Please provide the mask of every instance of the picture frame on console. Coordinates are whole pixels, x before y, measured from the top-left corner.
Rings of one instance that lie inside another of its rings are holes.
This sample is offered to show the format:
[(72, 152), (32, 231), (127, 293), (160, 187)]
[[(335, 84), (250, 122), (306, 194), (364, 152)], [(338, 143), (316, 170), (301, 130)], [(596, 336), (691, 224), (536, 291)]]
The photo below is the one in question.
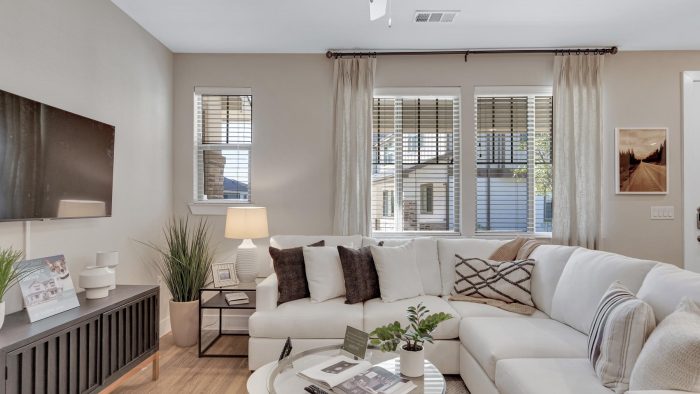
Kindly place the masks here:
[(669, 187), (668, 148), (669, 137), (668, 128), (658, 127), (648, 127), (644, 128), (615, 128), (616, 171), (615, 178), (615, 188), (616, 194), (629, 194), (633, 195), (644, 194), (668, 194)]

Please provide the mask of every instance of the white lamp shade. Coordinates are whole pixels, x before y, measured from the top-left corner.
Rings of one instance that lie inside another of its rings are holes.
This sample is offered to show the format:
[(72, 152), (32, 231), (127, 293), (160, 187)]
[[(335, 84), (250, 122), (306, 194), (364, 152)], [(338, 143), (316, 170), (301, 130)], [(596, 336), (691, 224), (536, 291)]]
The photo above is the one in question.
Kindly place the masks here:
[(265, 207), (229, 207), (227, 210), (225, 233), (225, 238), (238, 239), (251, 239), (269, 237), (267, 218), (267, 212)]
[(62, 218), (96, 217), (106, 216), (106, 206), (104, 201), (76, 200), (65, 199), (59, 201), (57, 217)]

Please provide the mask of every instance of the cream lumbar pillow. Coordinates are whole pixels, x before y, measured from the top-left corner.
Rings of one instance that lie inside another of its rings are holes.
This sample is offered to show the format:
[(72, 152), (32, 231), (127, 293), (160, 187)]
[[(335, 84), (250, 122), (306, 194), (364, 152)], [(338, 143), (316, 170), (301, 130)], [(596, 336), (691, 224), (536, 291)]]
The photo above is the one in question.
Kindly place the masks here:
[(644, 346), (632, 371), (630, 382), (630, 390), (675, 390), (693, 392), (700, 392), (700, 305), (686, 297), (680, 303), (676, 310), (659, 323), (657, 327), (652, 333)]
[(345, 295), (345, 284), (343, 272), (339, 254), (336, 246), (312, 247), (308, 247), (304, 246), (303, 250), (305, 269), (311, 301), (316, 303), (343, 296)]
[(390, 302), (425, 295), (419, 269), (417, 263), (414, 242), (411, 241), (403, 245), (395, 247), (386, 247), (370, 246), (371, 251), (378, 277), (381, 297), (383, 302)]
[(656, 325), (654, 313), (650, 305), (639, 299), (623, 285), (619, 282), (614, 282), (608, 289), (600, 301), (590, 328), (588, 344), (588, 355), (594, 370), (604, 386), (613, 390), (617, 393), (621, 394), (627, 391), (633, 366), (643, 347), (646, 340)]

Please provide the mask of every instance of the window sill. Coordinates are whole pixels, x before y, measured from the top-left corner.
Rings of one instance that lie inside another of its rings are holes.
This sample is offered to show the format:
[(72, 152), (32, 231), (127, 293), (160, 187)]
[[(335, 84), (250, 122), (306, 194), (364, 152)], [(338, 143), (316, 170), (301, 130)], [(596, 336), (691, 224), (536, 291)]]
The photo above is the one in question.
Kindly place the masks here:
[(210, 201), (206, 202), (193, 202), (188, 204), (190, 211), (192, 215), (215, 216), (225, 216), (228, 207), (235, 206), (247, 206), (254, 205), (251, 203), (247, 203), (227, 201)]
[(408, 232), (373, 232), (369, 235), (374, 238), (385, 239), (398, 239), (415, 238), (426, 237), (449, 238), (459, 238), (464, 236), (460, 232), (441, 231), (410, 231)]
[(514, 232), (476, 232), (473, 236), (474, 238), (497, 239), (510, 239), (520, 237), (534, 238), (539, 240), (543, 240), (550, 241), (552, 237), (552, 233), (550, 232), (524, 233)]

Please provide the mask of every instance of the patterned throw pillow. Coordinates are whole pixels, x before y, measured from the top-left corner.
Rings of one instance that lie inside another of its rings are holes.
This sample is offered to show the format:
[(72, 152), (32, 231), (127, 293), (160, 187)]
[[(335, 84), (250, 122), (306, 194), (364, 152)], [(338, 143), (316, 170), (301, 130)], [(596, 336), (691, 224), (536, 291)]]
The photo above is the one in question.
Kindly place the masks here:
[[(273, 265), (278, 281), (278, 294), (279, 292), (278, 304), (309, 297), (310, 295), (308, 284), (305, 271), (303, 248), (299, 247), (286, 249), (278, 249), (273, 247), (269, 247), (269, 252), (273, 260)], [(308, 246), (325, 246), (325, 241), (322, 240)]]
[(649, 334), (653, 331), (656, 324), (653, 308), (638, 298), (619, 282), (614, 282), (601, 299), (589, 332), (588, 351), (589, 359), (597, 375), (604, 386), (620, 394), (628, 391), (631, 372)]
[[(345, 282), (346, 294), (346, 304), (353, 304), (380, 297), (380, 290), (378, 277), (371, 251), (369, 246), (356, 249), (349, 248), (342, 246), (337, 247), (339, 254)], [(383, 240), (378, 245), (383, 246)]]
[(456, 255), (457, 260), (455, 265), (456, 279), (452, 294), (481, 298), (495, 299), (511, 303), (518, 303), (533, 306), (530, 288), (532, 271), (535, 264), (534, 260), (526, 260), (507, 262), (501, 262), (476, 258), (466, 258)]

